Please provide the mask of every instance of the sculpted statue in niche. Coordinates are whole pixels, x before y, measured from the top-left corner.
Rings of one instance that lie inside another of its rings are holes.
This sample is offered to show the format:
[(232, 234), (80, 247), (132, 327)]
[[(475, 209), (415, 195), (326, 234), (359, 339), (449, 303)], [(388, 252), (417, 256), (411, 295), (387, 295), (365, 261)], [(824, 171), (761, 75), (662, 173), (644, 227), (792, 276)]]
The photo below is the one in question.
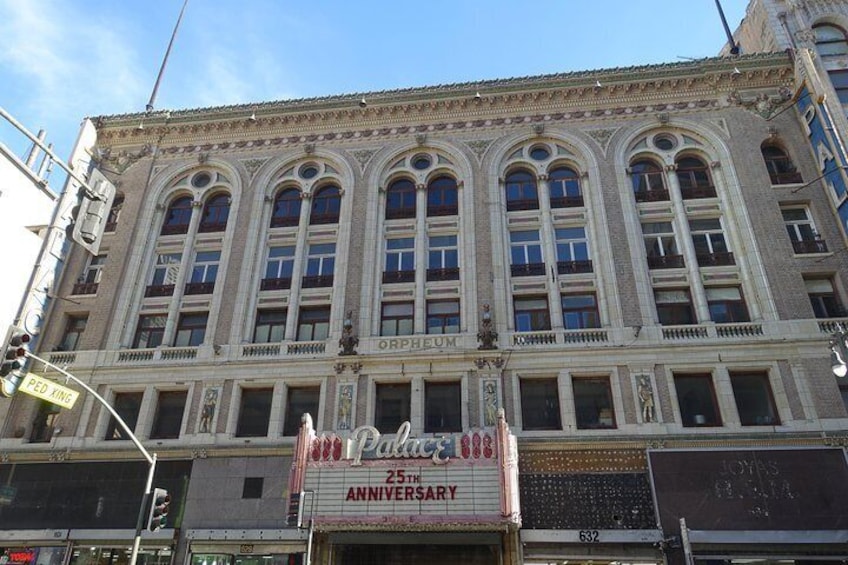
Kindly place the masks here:
[(339, 387), (338, 421), (337, 428), (340, 430), (350, 430), (351, 428), (352, 407), (353, 397), (353, 385), (347, 384)]
[(646, 423), (652, 423), (656, 421), (655, 411), (654, 396), (653, 390), (648, 375), (640, 375), (638, 378), (637, 392), (639, 399), (642, 412), (642, 420)]
[(219, 396), (219, 388), (210, 388), (205, 391), (203, 405), (201, 411), (199, 430), (200, 433), (211, 433)]
[(497, 381), (493, 380), (486, 380), (483, 385), (484, 393), (484, 426), (494, 426), (497, 424), (498, 404), (498, 388)]

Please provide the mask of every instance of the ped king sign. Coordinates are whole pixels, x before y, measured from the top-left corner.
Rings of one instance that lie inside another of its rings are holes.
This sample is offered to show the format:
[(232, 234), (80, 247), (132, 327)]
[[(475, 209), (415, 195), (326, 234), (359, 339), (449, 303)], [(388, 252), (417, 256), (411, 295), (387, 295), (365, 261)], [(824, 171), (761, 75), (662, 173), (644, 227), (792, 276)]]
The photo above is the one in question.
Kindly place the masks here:
[(64, 408), (71, 409), (79, 396), (79, 392), (60, 385), (50, 380), (41, 377), (32, 373), (28, 373), (21, 384), (19, 390), (27, 394), (54, 404)]

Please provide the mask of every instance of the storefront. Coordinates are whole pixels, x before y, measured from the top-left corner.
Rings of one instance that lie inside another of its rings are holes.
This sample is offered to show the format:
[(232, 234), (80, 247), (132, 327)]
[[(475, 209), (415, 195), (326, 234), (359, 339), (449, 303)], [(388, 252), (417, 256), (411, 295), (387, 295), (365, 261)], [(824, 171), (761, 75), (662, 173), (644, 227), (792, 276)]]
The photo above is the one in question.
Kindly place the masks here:
[(806, 562), (844, 562), (848, 557), (848, 467), (843, 449), (824, 448), (769, 449), (663, 450), (649, 451), (652, 481), (661, 523), (671, 562), (719, 562), (724, 564), (739, 563), (779, 562), (788, 564)]
[(332, 434), (316, 435), (307, 421), (299, 434), (290, 481), (289, 520), (299, 523), (310, 531), (309, 553), (312, 563), (332, 563), (336, 565), (413, 565), (438, 562), (442, 565), (470, 565), (498, 563), (513, 565), (519, 564), (518, 529), (521, 520), (518, 509), (517, 460), (515, 441), (502, 416), (495, 430), (472, 431), (439, 437), (410, 438), (410, 424), (403, 423), (396, 434), (382, 435), (374, 427), (364, 426), (353, 431), (348, 439)]

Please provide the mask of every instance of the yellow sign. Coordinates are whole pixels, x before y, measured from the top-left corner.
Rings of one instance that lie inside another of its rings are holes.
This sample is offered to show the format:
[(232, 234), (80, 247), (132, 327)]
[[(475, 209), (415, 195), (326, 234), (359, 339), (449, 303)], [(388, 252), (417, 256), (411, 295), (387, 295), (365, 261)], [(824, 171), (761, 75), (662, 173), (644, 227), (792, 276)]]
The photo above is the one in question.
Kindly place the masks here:
[(22, 382), (19, 388), (20, 391), (30, 395), (68, 409), (72, 408), (80, 393), (76, 391), (39, 376), (32, 373), (28, 373)]

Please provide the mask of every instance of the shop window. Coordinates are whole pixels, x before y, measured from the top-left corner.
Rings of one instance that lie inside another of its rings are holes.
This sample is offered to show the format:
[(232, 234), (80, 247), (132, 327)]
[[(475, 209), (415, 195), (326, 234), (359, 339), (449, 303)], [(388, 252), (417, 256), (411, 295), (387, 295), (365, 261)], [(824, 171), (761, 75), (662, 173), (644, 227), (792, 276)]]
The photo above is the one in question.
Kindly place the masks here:
[(374, 426), (382, 433), (395, 433), (403, 422), (409, 421), (410, 417), (411, 395), (411, 385), (407, 383), (397, 384), (377, 383), (375, 389), (375, 407)]
[(764, 425), (778, 425), (779, 421), (767, 372), (741, 373), (730, 372), (730, 379), (736, 404), (740, 418), (740, 422), (743, 426)]
[(529, 230), (525, 231), (510, 231), (511, 273), (513, 277), (541, 275), (546, 275), (546, 270), (545, 265), (542, 259), (542, 252), (540, 234), (538, 230)]
[(545, 297), (515, 297), (514, 302), (515, 330), (520, 332), (533, 331), (546, 331), (551, 329), (551, 321), (547, 298)]
[(595, 378), (577, 377), (572, 379), (572, 383), (576, 418), (577, 429), (608, 429), (615, 428), (616, 424), (609, 378)]
[(178, 438), (180, 434), (187, 395), (186, 391), (160, 391), (158, 395), (158, 399), (156, 411), (153, 424), (150, 435), (150, 439), (171, 439)]
[(669, 200), (669, 194), (665, 185), (663, 172), (661, 167), (652, 161), (648, 160), (641, 160), (633, 162), (630, 166), (630, 172), (633, 189), (636, 202), (644, 202), (665, 201)]
[(393, 182), (386, 191), (386, 208), (385, 217), (387, 220), (404, 218), (414, 218), (416, 215), (416, 192), (415, 185), (411, 180), (405, 179), (401, 179)]
[(666, 290), (654, 290), (655, 303), (657, 310), (658, 320), (661, 325), (684, 325), (696, 323), (693, 305), (692, 305), (690, 293), (688, 289), (670, 289)]
[(242, 499), (261, 499), (264, 485), (264, 477), (244, 477)]
[(428, 240), (429, 247), (428, 254), (428, 258), (427, 281), (458, 280), (459, 278), (457, 235), (445, 235), (443, 236), (431, 236)]
[(241, 390), (241, 398), (236, 433), (236, 437), (265, 437), (268, 433), (273, 392), (272, 388), (252, 389), (246, 388)]
[[(233, 555), (228, 554), (191, 553), (191, 565), (233, 565)], [(281, 563), (273, 563), (273, 565), (293, 565), (286, 562)], [(145, 563), (144, 565), (150, 565)]]
[(557, 257), (557, 274), (589, 273), (593, 271), (592, 263), (589, 258), (588, 239), (585, 232), (585, 227), (559, 228), (555, 230)]
[(520, 379), (520, 390), (521, 408), (523, 429), (527, 431), (546, 430), (558, 430), (562, 429), (561, 422), (560, 408), (557, 379)]
[(195, 253), (195, 258), (191, 273), (190, 280), (186, 285), (185, 294), (211, 294), (214, 290), (221, 255), (221, 251), (199, 251)]
[(264, 276), (261, 282), (260, 290), (285, 290), (291, 287), (295, 250), (294, 246), (269, 247)]
[(381, 336), (387, 336), (412, 335), (414, 331), (414, 303), (410, 302), (391, 302), (382, 304), (381, 317)]
[(174, 347), (195, 347), (201, 345), (205, 338), (208, 317), (208, 313), (185, 313), (180, 315), (177, 327), (176, 336), (174, 342)]
[(258, 311), (255, 326), (253, 343), (273, 343), (280, 342), (284, 339), (287, 314), (287, 309), (267, 309)]
[(580, 207), (584, 205), (583, 195), (581, 191), (580, 180), (578, 173), (570, 168), (566, 167), (561, 167), (553, 169), (549, 172), (548, 179), (550, 194), (550, 208)]
[[(112, 402), (112, 406), (131, 431), (135, 432), (143, 396), (143, 392), (125, 392), (115, 394)], [(115, 418), (110, 416), (105, 436), (105, 440), (126, 440), (130, 439), (122, 427), (120, 426)]]
[(750, 321), (748, 311), (740, 290), (738, 287), (707, 287), (705, 291), (711, 318), (711, 320), (717, 323), (738, 323)]
[(192, 211), (192, 197), (185, 196), (178, 198), (171, 202), (167, 209), (161, 232), (162, 235), (179, 234), (187, 234), (191, 219)]
[(507, 207), (507, 211), (528, 210), (535, 210), (539, 208), (538, 194), (536, 177), (532, 173), (522, 170), (510, 173), (505, 180), (505, 184)]
[(568, 330), (576, 330), (600, 327), (600, 321), (596, 298), (594, 294), (589, 293), (585, 294), (569, 294), (561, 296), (564, 328)]
[(843, 317), (845, 313), (834, 287), (833, 280), (829, 278), (805, 278), (804, 280), (806, 289), (814, 314), (816, 318), (830, 318)]
[(220, 232), (226, 229), (230, 207), (231, 200), (229, 195), (225, 194), (218, 194), (210, 198), (206, 203), (203, 210), (199, 227), (199, 232), (203, 233), (210, 232)]
[(689, 199), (711, 198), (716, 196), (716, 192), (714, 187), (709, 168), (700, 158), (694, 157), (681, 157), (676, 162), (676, 172), (679, 183), (682, 196), (684, 200)]
[(322, 243), (320, 244), (309, 244), (308, 253), (306, 264), (306, 273), (302, 280), (302, 288), (333, 287), (334, 275), (335, 254), (336, 248), (335, 243)]
[(456, 180), (451, 177), (445, 176), (441, 176), (430, 182), (427, 188), (427, 217), (458, 215), (458, 192)]
[(303, 415), (309, 413), (317, 422), (320, 396), (320, 387), (289, 387), (287, 391), (286, 411), (283, 432), (283, 436), (293, 436), (297, 435), (300, 429)]
[(394, 283), (413, 282), (415, 278), (414, 243), (414, 238), (395, 238), (386, 240), (385, 267), (383, 274), (383, 283)]
[(56, 349), (58, 351), (75, 351), (78, 347), (80, 339), (86, 328), (88, 316), (69, 316), (63, 337)]
[(312, 206), (310, 220), (310, 225), (327, 224), (333, 224), (338, 223), (340, 212), (341, 196), (339, 188), (331, 185), (319, 189), (312, 198)]
[(719, 217), (706, 219), (689, 219), (689, 226), (698, 265), (702, 267), (715, 266), (726, 266), (735, 264), (734, 256), (728, 249)]
[(678, 250), (674, 233), (672, 222), (646, 222), (641, 225), (646, 252), (647, 262), (649, 269), (658, 269), (681, 268), (685, 266), (683, 256)]
[(318, 307), (305, 307), (300, 310), (298, 324), (297, 341), (317, 341), (326, 340), (329, 334), (330, 306), (320, 306)]
[(461, 413), (461, 388), (459, 382), (445, 383), (425, 382), (425, 423), (424, 432), (429, 433), (437, 433), (458, 432), (462, 430)]
[(777, 146), (768, 144), (763, 144), (761, 148), (761, 152), (769, 174), (772, 185), (791, 184), (804, 182), (801, 176), (798, 172), (793, 162), (783, 149)]
[(298, 225), (301, 211), (302, 196), (300, 190), (293, 188), (280, 190), (275, 197), (271, 220), (270, 227), (289, 227)]
[(674, 380), (683, 427), (707, 427), (722, 426), (711, 374), (674, 374)]
[(427, 301), (427, 334), (454, 334), (460, 332), (460, 304), (458, 300), (445, 300), (441, 301)]
[(167, 315), (161, 314), (156, 314), (152, 315), (144, 315), (140, 316), (133, 342), (133, 348), (154, 348), (160, 346), (163, 342), (165, 326), (167, 321)]

